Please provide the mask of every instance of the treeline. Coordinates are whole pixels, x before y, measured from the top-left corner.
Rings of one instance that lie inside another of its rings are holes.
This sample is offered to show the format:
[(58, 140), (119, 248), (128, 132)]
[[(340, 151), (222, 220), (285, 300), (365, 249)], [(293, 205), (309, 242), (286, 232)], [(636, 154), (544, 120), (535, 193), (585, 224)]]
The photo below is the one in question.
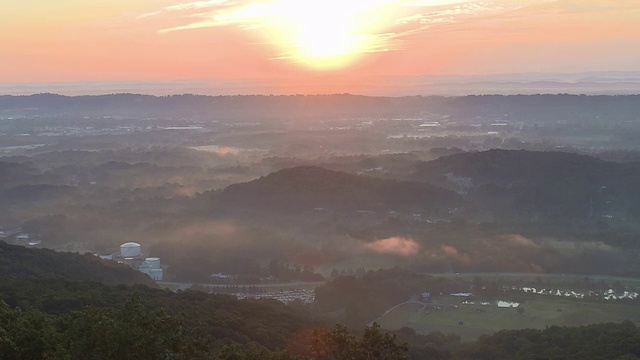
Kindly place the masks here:
[(502, 331), (490, 336), (483, 336), (478, 341), (461, 346), (457, 352), (455, 358), (460, 359), (495, 360), (510, 359), (562, 359), (569, 360), (624, 359), (628, 360), (640, 358), (640, 330), (633, 322), (627, 321), (619, 324), (598, 324), (573, 328), (552, 326), (543, 330), (537, 330), (533, 329)]
[[(188, 341), (188, 347), (199, 348), (202, 353), (214, 353), (234, 344), (243, 347), (253, 346), (270, 350), (285, 349), (296, 334), (306, 329), (319, 327), (319, 323), (277, 301), (253, 300), (239, 300), (234, 297), (225, 295), (211, 295), (197, 291), (178, 293), (150, 288), (140, 285), (132, 287), (122, 286), (109, 286), (94, 282), (70, 282), (62, 280), (52, 280), (0, 277), (0, 300), (7, 304), (5, 309), (18, 309), (28, 317), (35, 316), (49, 325), (38, 325), (38, 329), (51, 327), (51, 340), (61, 336), (71, 336), (67, 341), (90, 341), (80, 334), (95, 330), (95, 334), (111, 332), (118, 337), (118, 328), (124, 333), (135, 330), (129, 328), (138, 326), (139, 333), (132, 338), (147, 336), (161, 338), (165, 335), (167, 344), (176, 339)], [(73, 321), (80, 321), (83, 325), (73, 334)], [(112, 346), (126, 350), (125, 343), (120, 343), (115, 339)], [(164, 327), (167, 321), (172, 325), (163, 333), (154, 327)], [(142, 316), (139, 325), (128, 319)], [(114, 329), (96, 329), (91, 326), (112, 326)], [(114, 358), (103, 354), (100, 358), (109, 359)], [(84, 347), (99, 346), (86, 343)], [(85, 355), (73, 358), (92, 358)], [(151, 356), (142, 358), (164, 358)], [(103, 341), (97, 338), (91, 341)]]
[(144, 287), (106, 286), (98, 283), (0, 278), (0, 359), (189, 359), (236, 360), (263, 359), (267, 360), (402, 359), (407, 347), (396, 341), (395, 336), (382, 332), (378, 326), (367, 327), (361, 336), (351, 335), (346, 328), (338, 326), (332, 331), (325, 330), (321, 324), (276, 301), (254, 300), (238, 300), (231, 296), (211, 295), (197, 291), (176, 293)]
[(457, 335), (446, 335), (436, 332), (425, 335), (416, 334), (413, 329), (403, 328), (396, 332), (396, 341), (408, 343), (408, 359), (467, 360), (537, 360), (541, 359), (574, 360), (599, 360), (606, 359), (631, 360), (640, 358), (640, 328), (630, 321), (619, 323), (609, 323), (575, 327), (564, 327), (552, 326), (545, 329), (504, 330), (491, 335), (483, 335), (476, 341), (462, 343)]

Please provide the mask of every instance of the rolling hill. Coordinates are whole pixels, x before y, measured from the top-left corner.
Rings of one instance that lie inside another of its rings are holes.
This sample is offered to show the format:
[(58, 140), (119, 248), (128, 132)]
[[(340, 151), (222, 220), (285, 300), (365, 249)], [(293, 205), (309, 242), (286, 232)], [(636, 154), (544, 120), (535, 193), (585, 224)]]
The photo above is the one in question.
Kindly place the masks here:
[(605, 161), (588, 156), (559, 152), (544, 152), (497, 150), (490, 150), (483, 152), (462, 153), (440, 158), (436, 160), (419, 164), (409, 179), (416, 181), (421, 181), (453, 190), (464, 195), (481, 209), (496, 212), (502, 216), (508, 217), (535, 218), (539, 216), (555, 217), (560, 216), (588, 218), (636, 215), (640, 214), (637, 204), (640, 199), (640, 189), (637, 185), (640, 178), (640, 172), (637, 164), (629, 163), (625, 164)]
[(313, 166), (301, 166), (278, 171), (250, 182), (231, 185), (219, 193), (213, 193), (212, 200), (216, 207), (230, 210), (235, 209), (272, 211), (281, 212), (296, 212), (320, 208), (333, 210), (339, 212), (351, 212), (360, 210), (379, 211), (417, 211), (429, 213), (435, 213), (452, 208), (462, 207), (466, 204), (462, 197), (454, 192), (428, 184), (408, 181), (390, 180), (354, 175)]

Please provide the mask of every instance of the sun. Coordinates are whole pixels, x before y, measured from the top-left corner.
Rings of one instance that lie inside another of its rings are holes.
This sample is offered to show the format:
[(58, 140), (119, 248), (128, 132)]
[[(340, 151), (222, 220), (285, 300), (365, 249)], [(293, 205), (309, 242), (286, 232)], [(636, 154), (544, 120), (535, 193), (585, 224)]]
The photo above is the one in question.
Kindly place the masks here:
[(269, 41), (281, 48), (281, 59), (286, 59), (307, 67), (320, 70), (341, 68), (349, 65), (368, 52), (381, 51), (379, 41), (383, 23), (380, 19), (384, 10), (384, 5), (393, 2), (388, 0), (325, 0), (321, 1), (299, 0), (283, 0), (270, 3), (271, 7), (266, 14), (266, 27), (263, 35), (268, 37)]

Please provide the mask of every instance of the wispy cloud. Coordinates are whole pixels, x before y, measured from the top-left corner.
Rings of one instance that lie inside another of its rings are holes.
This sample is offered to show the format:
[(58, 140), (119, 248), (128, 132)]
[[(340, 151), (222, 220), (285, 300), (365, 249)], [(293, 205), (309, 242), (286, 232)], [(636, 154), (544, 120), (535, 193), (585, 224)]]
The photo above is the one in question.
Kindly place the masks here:
[(163, 34), (196, 29), (222, 27), (235, 27), (254, 32), (262, 38), (256, 44), (276, 44), (284, 50), (274, 59), (287, 59), (336, 56), (354, 53), (371, 53), (401, 50), (406, 38), (434, 27), (459, 23), (472, 19), (505, 13), (525, 7), (550, 1), (546, 0), (514, 1), (510, 0), (351, 0), (347, 1), (327, 0), (320, 2), (316, 0), (206, 0), (202, 1), (179, 2), (139, 16), (140, 22), (159, 17), (170, 18), (173, 25), (160, 28), (158, 32)]

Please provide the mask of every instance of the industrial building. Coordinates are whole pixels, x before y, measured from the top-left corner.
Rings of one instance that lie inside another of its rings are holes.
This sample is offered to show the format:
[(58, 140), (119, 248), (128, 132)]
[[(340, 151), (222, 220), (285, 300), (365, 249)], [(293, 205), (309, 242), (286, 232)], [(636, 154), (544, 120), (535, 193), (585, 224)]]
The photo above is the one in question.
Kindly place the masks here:
[(129, 243), (125, 243), (120, 246), (120, 255), (125, 258), (132, 257), (137, 257), (141, 256), (141, 245), (137, 243), (133, 242), (127, 242)]
[(121, 263), (126, 264), (132, 268), (146, 274), (156, 281), (162, 281), (164, 277), (164, 270), (162, 266), (160, 258), (156, 257), (147, 257), (141, 245), (135, 242), (128, 242), (121, 245), (119, 252), (111, 255), (110, 258)]
[(159, 281), (163, 280), (163, 270), (161, 266), (160, 258), (154, 257), (150, 257), (145, 259), (142, 263), (138, 269), (139, 271), (144, 273), (151, 277), (154, 280)]

